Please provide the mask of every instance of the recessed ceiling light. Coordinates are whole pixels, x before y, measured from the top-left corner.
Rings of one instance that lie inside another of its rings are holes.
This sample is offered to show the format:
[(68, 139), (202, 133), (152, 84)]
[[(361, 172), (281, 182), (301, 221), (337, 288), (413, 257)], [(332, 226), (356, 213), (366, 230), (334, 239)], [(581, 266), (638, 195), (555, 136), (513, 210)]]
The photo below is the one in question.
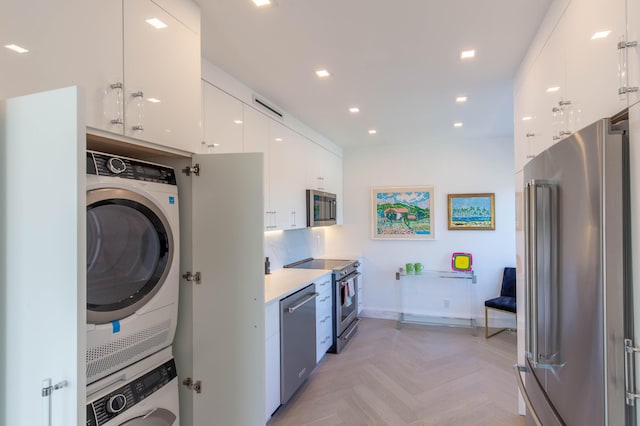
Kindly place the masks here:
[(325, 78), (330, 76), (331, 75), (330, 72), (325, 69), (323, 69), (315, 71), (316, 75), (321, 78)]
[(283, 140), (282, 138), (275, 138), (275, 141), (280, 142), (284, 141)]
[(349, 112), (353, 113), (357, 113), (361, 111), (360, 110), (358, 107), (350, 107), (349, 110)]
[(234, 120), (233, 123), (237, 124), (241, 124), (244, 122), (241, 120)]
[(463, 123), (461, 122), (456, 122), (452, 125), (456, 128), (459, 128), (463, 126)]
[(596, 32), (591, 38), (592, 40), (601, 39), (603, 39), (610, 35), (611, 31), (612, 30), (606, 30), (608, 31), (604, 31)]
[(456, 102), (459, 103), (465, 103), (467, 101), (467, 97), (465, 96), (460, 96), (456, 97)]
[(161, 29), (169, 27), (164, 22), (157, 18), (150, 18), (152, 19), (147, 19), (146, 22), (152, 26), (157, 29)]
[(550, 87), (545, 91), (548, 93), (556, 92), (560, 90), (560, 87), (558, 86), (553, 86), (555, 87)]
[(530, 116), (524, 116), (523, 118), (522, 116), (522, 121), (528, 121), (532, 119), (532, 117)]
[(11, 44), (3, 46), (18, 53), (24, 53), (28, 52), (28, 50), (24, 48), (14, 44)]
[(471, 49), (472, 50), (465, 50), (461, 52), (460, 57), (462, 59), (470, 59), (475, 57), (475, 50)]
[(159, 103), (160, 101), (159, 99), (151, 97), (152, 98), (148, 98), (147, 101), (154, 103)]
[(372, 134), (377, 134), (377, 130), (373, 129), (371, 129), (367, 131), (369, 132), (367, 133)]
[(267, 6), (271, 4), (271, 1), (269, 0), (253, 0), (254, 4), (258, 7)]

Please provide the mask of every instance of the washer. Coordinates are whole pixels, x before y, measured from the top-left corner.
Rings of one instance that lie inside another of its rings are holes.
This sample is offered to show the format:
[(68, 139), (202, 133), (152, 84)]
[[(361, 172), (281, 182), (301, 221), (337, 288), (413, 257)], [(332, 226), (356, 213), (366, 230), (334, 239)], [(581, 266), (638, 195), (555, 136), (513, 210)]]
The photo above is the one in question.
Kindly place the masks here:
[(86, 410), (87, 416), (86, 426), (179, 426), (179, 412), (178, 381), (174, 360), (169, 347), (114, 374), (94, 383), (87, 388), (88, 394)]
[(179, 215), (178, 194), (174, 170), (166, 166), (88, 150), (87, 155), (87, 351), (87, 383), (91, 383), (171, 345), (175, 334), (177, 318), (179, 274)]

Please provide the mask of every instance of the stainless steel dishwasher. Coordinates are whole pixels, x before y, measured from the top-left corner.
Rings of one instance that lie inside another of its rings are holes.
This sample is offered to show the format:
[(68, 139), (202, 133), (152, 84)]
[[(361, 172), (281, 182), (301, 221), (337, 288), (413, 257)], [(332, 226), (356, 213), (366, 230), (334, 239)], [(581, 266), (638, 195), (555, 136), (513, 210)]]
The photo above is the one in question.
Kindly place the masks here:
[(316, 364), (316, 312), (315, 298), (319, 295), (315, 290), (315, 284), (311, 284), (280, 301), (281, 349), (281, 403), (285, 404), (308, 377)]

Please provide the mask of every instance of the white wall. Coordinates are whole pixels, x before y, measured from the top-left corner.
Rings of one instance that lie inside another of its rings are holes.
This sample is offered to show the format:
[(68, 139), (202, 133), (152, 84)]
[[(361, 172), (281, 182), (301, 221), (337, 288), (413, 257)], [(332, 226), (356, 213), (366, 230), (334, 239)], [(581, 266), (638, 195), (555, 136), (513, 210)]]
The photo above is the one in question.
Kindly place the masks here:
[[(384, 145), (344, 150), (344, 225), (327, 228), (327, 253), (334, 255), (358, 253), (363, 256), (364, 315), (394, 318), (398, 310), (398, 286), (394, 276), (396, 271), (407, 262), (422, 262), (426, 269), (450, 270), (450, 259), (453, 251), (472, 252), (474, 268), (478, 278), (473, 309), (474, 315), (484, 323), (483, 300), (498, 296), (503, 266), (515, 266), (515, 198), (513, 184), (513, 139), (479, 140), (470, 138), (466, 141), (445, 141), (396, 146)], [(436, 187), (435, 204), (435, 241), (392, 241), (371, 239), (371, 188), (375, 187), (432, 185)], [(447, 193), (486, 193), (495, 192), (496, 231), (447, 231)], [(458, 291), (452, 281), (450, 309), (454, 310)]]

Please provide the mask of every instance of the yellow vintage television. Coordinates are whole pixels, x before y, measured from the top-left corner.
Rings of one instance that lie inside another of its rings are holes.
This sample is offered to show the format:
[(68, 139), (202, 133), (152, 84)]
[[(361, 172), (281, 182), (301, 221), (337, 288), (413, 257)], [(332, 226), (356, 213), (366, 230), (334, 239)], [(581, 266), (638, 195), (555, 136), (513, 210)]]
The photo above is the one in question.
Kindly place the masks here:
[(453, 271), (463, 271), (467, 272), (472, 270), (472, 255), (469, 253), (458, 252), (454, 252), (452, 255), (451, 266)]

